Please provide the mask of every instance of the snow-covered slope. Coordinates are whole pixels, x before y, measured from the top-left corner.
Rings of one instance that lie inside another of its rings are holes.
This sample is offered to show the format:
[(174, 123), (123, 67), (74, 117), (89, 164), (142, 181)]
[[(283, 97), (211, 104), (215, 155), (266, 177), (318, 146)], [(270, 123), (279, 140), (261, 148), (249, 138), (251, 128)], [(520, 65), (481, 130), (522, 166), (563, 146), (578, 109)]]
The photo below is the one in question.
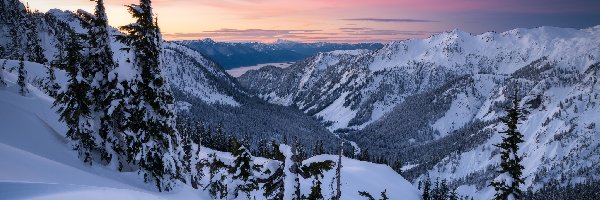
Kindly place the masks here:
[[(120, 172), (98, 165), (88, 166), (79, 160), (75, 151), (71, 149), (69, 144), (65, 138), (66, 127), (58, 121), (58, 116), (52, 107), (53, 99), (49, 97), (32, 85), (28, 84), (29, 95), (23, 96), (19, 95), (16, 80), (16, 73), (1, 72), (5, 75), (7, 86), (0, 88), (0, 154), (4, 162), (0, 162), (0, 193), (3, 199), (111, 199), (210, 199), (207, 191), (195, 190), (188, 186), (182, 185), (171, 192), (165, 193), (157, 193), (153, 186), (145, 183), (141, 177), (132, 172)], [(358, 199), (358, 190), (367, 191), (376, 194), (386, 189), (389, 196), (405, 199), (420, 199), (419, 192), (407, 181), (387, 166), (344, 158), (342, 172), (343, 185), (342, 190), (344, 199)], [(32, 77), (42, 76), (45, 66), (29, 62), (25, 65), (27, 70)], [(305, 163), (337, 159), (332, 155), (322, 155), (308, 159)], [(324, 191), (331, 191), (330, 187), (325, 187), (331, 182), (334, 175), (334, 170), (325, 172)], [(231, 162), (232, 157), (228, 153), (216, 152), (221, 159), (226, 162)], [(311, 182), (303, 179), (302, 190), (308, 193)], [(204, 158), (214, 150), (202, 148), (199, 157)], [(269, 160), (262, 158), (255, 158), (257, 164), (264, 163)], [(17, 61), (8, 61), (7, 68), (11, 68)]]
[[(325, 141), (326, 148), (331, 149), (338, 139), (326, 129), (322, 127), (318, 121), (296, 109), (271, 105), (262, 100), (247, 94), (233, 77), (229, 75), (219, 66), (196, 51), (174, 42), (163, 42), (162, 65), (163, 73), (174, 92), (181, 118), (188, 120), (192, 123), (203, 122), (206, 127), (214, 128), (221, 125), (226, 135), (247, 135), (254, 150), (259, 139), (301, 136), (300, 142), (308, 146), (312, 146), (314, 142), (311, 138), (318, 138)], [(66, 33), (72, 30), (81, 34), (88, 33), (81, 25), (77, 16), (71, 12), (54, 9), (46, 13), (35, 14), (42, 46), (47, 60), (52, 63), (62, 56), (64, 57), (64, 48), (68, 38)], [(118, 66), (112, 75), (117, 76), (121, 80), (129, 80), (136, 73), (130, 61), (133, 57), (132, 53), (124, 50), (126, 46), (113, 37), (111, 47), (114, 54), (114, 59)], [(0, 45), (7, 46), (10, 39), (7, 25), (0, 25)], [(42, 88), (46, 70), (40, 68), (41, 72), (39, 77), (30, 76), (36, 86)], [(111, 35), (115, 36), (121, 34), (116, 28), (110, 28)], [(65, 82), (64, 75), (58, 74), (64, 78), (60, 81)]]
[(274, 103), (285, 105), (295, 105), (306, 112), (318, 116), (322, 116), (325, 121), (331, 121), (330, 130), (345, 128), (362, 128), (366, 125), (379, 119), (401, 102), (407, 96), (434, 89), (459, 76), (475, 74), (511, 74), (521, 68), (541, 59), (546, 59), (557, 68), (583, 70), (600, 60), (599, 40), (600, 26), (580, 30), (549, 27), (543, 27), (532, 29), (516, 29), (501, 33), (490, 32), (479, 35), (473, 35), (457, 30), (432, 36), (426, 39), (414, 39), (389, 43), (378, 51), (342, 51), (322, 53), (285, 69), (267, 68), (248, 73), (238, 79), (244, 86), (255, 91), (264, 99)]
[(504, 114), (503, 107), (508, 104), (508, 99), (517, 89), (520, 103), (527, 111), (519, 129), (526, 137), (520, 151), (524, 156), (525, 190), (536, 190), (551, 182), (560, 182), (563, 186), (599, 179), (600, 150), (600, 135), (597, 127), (600, 103), (598, 86), (600, 55), (600, 26), (580, 30), (550, 27), (511, 30), (503, 33), (488, 33), (474, 35), (456, 30), (427, 38), (392, 42), (380, 50), (356, 54), (351, 52), (323, 53), (285, 69), (267, 68), (248, 73), (239, 78), (241, 83), (272, 103), (297, 106), (308, 114), (319, 116), (328, 123), (330, 130), (337, 130), (372, 154), (384, 155), (392, 160), (400, 160), (408, 166), (403, 174), (415, 184), (427, 174), (433, 177), (445, 178), (462, 193), (481, 199), (488, 199), (494, 192), (488, 185), (495, 175), (499, 160), (498, 150), (492, 145), (500, 142), (501, 136), (498, 132), (504, 128), (497, 119)]
[[(121, 173), (99, 166), (88, 166), (78, 159), (77, 152), (73, 151), (65, 138), (66, 127), (58, 121), (58, 116), (52, 106), (54, 100), (32, 85), (28, 84), (29, 94), (23, 97), (18, 94), (18, 85), (16, 85), (16, 73), (0, 72), (5, 74), (7, 86), (0, 88), (0, 147), (0, 155), (4, 160), (0, 164), (0, 191), (3, 199), (19, 199), (23, 198), (32, 199), (104, 199), (110, 197), (121, 199), (164, 199), (164, 195), (153, 192), (153, 186), (144, 184), (143, 180), (134, 173)], [(26, 68), (32, 78), (43, 75), (37, 72), (46, 68), (42, 65), (31, 63), (26, 63)], [(6, 67), (10, 67), (17, 61), (9, 61)]]

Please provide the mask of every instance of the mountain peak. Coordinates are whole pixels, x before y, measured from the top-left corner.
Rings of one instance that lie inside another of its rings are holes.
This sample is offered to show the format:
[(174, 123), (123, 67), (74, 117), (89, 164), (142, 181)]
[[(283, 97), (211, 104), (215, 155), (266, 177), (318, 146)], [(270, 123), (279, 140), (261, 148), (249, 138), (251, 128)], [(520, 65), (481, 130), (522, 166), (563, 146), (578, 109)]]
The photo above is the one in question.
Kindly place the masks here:
[(275, 42), (275, 44), (287, 44), (298, 43), (298, 42), (290, 40), (284, 39), (279, 38), (279, 40), (278, 38)]

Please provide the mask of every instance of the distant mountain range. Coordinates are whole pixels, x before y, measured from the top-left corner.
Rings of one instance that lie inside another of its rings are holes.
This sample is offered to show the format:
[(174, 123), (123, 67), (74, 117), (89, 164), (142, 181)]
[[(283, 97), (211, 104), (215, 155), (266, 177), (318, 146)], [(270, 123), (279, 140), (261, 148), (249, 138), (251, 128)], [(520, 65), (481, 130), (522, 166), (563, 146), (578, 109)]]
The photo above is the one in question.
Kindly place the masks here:
[(232, 69), (245, 66), (250, 66), (267, 63), (272, 63), (295, 62), (315, 55), (320, 52), (325, 52), (337, 50), (346, 50), (365, 49), (374, 50), (384, 47), (379, 43), (364, 43), (356, 44), (334, 43), (302, 43), (285, 40), (279, 40), (274, 43), (260, 43), (256, 42), (240, 43), (216, 42), (210, 39), (200, 40), (176, 41), (176, 43), (186, 46), (201, 53), (221, 66), (225, 69)]
[(521, 145), (524, 167), (525, 187), (536, 189), (557, 182), (563, 186), (599, 179), (600, 145), (598, 122), (600, 114), (600, 26), (580, 30), (564, 28), (546, 27), (531, 29), (516, 29), (501, 33), (490, 32), (475, 35), (457, 30), (441, 33), (425, 39), (415, 39), (393, 42), (378, 50), (353, 50), (325, 52), (296, 63), (287, 68), (265, 67), (242, 75), (238, 80), (248, 91), (272, 103), (296, 107), (308, 114), (320, 118), (330, 130), (368, 150), (370, 155), (383, 155), (401, 160), (407, 166), (401, 175), (415, 183), (427, 176), (445, 178), (462, 193), (481, 199), (490, 199), (495, 191), (488, 184), (494, 178), (500, 157), (495, 146), (502, 138), (501, 132), (506, 127), (497, 119), (505, 114), (503, 108), (509, 104), (509, 97), (517, 92), (525, 114), (518, 129), (524, 134), (525, 142)]

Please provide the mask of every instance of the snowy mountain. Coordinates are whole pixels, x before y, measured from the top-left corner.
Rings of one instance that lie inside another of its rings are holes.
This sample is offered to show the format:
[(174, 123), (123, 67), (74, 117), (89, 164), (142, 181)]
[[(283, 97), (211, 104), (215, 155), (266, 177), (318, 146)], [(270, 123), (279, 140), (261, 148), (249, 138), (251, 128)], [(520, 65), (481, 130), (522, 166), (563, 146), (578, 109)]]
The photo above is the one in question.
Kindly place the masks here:
[[(145, 183), (135, 172), (118, 172), (100, 165), (89, 166), (77, 158), (77, 153), (71, 149), (65, 137), (66, 128), (64, 124), (58, 121), (58, 116), (52, 106), (54, 99), (48, 96), (42, 91), (28, 83), (30, 94), (24, 97), (18, 94), (17, 74), (3, 71), (7, 85), (0, 89), (0, 127), (2, 131), (0, 135), (0, 155), (4, 160), (0, 165), (0, 191), (3, 199), (104, 199), (108, 198), (123, 199), (212, 199), (207, 191), (199, 190), (183, 185), (173, 192), (163, 193), (156, 192), (153, 186)], [(376, 194), (386, 189), (390, 197), (414, 199), (419, 199), (419, 192), (409, 183), (387, 166), (344, 158), (343, 162), (342, 175), (344, 182), (342, 189), (345, 198), (352, 199), (359, 199), (358, 191), (366, 191)], [(25, 66), (31, 77), (40, 77), (45, 75), (45, 66), (34, 63), (27, 62)], [(217, 152), (203, 147), (200, 151), (200, 157), (205, 157), (214, 152), (224, 161), (232, 163), (232, 157), (229, 153)], [(327, 155), (321, 155), (306, 160), (305, 164), (326, 160), (334, 160), (337, 156)], [(323, 182), (329, 184), (335, 173), (331, 170), (324, 174)], [(309, 190), (311, 179), (303, 180), (301, 189), (305, 192)], [(264, 158), (255, 158), (258, 165), (272, 161)], [(10, 69), (18, 63), (14, 61), (7, 61), (5, 65)], [(324, 186), (327, 196), (331, 193), (329, 188)], [(368, 188), (357, 183), (369, 183)]]
[(321, 52), (326, 52), (336, 50), (370, 49), (373, 50), (381, 48), (384, 45), (377, 43), (349, 44), (337, 43), (302, 43), (279, 39), (274, 43), (244, 42), (216, 42), (210, 39), (198, 40), (176, 41), (176, 43), (186, 46), (201, 53), (221, 66), (226, 69), (232, 69), (245, 66), (253, 66), (258, 64), (271, 63), (280, 63), (293, 62), (307, 58)]
[[(332, 150), (339, 139), (333, 135), (316, 120), (293, 108), (268, 104), (262, 100), (251, 96), (230, 76), (218, 65), (198, 52), (175, 42), (163, 42), (162, 70), (164, 74), (170, 84), (174, 94), (181, 121), (192, 123), (202, 122), (208, 128), (215, 129), (220, 126), (226, 134), (244, 138), (250, 142), (252, 149), (256, 149), (259, 140), (273, 138), (278, 140), (297, 137), (302, 144), (311, 147), (316, 142), (311, 138), (320, 138), (328, 150)], [(65, 55), (59, 49), (65, 49), (69, 29), (84, 35), (86, 29), (81, 26), (80, 21), (73, 13), (59, 10), (51, 10), (47, 13), (34, 13), (45, 57), (51, 65)], [(114, 60), (118, 65), (114, 75), (120, 80), (128, 80), (133, 78), (131, 62), (133, 55), (124, 50), (128, 47), (113, 38), (111, 48), (114, 53)], [(9, 28), (0, 25), (0, 44), (7, 46), (9, 42)], [(44, 76), (36, 78), (35, 87), (44, 88)], [(122, 34), (116, 29), (111, 29), (111, 35), (116, 36)], [(0, 52), (8, 57), (7, 53)], [(63, 86), (67, 80), (63, 80)]]
[[(80, 152), (74, 150), (76, 141), (66, 131), (72, 129), (62, 120), (53, 104), (57, 101), (49, 95), (50, 80), (54, 81), (58, 91), (73, 90), (67, 87), (82, 79), (81, 75), (73, 75), (73, 66), (62, 66), (60, 60), (65, 52), (66, 33), (87, 34), (86, 28), (80, 25), (78, 17), (70, 12), (55, 10), (45, 13), (24, 12), (24, 6), (18, 1), (0, 0), (0, 48), (0, 111), (0, 155), (6, 160), (0, 166), (0, 188), (1, 198), (16, 199), (103, 199), (107, 198), (124, 199), (215, 199), (208, 186), (218, 184), (217, 189), (226, 194), (219, 197), (230, 199), (245, 199), (238, 196), (239, 172), (231, 170), (241, 162), (236, 154), (241, 148), (232, 150), (233, 154), (195, 146), (186, 146), (190, 140), (180, 140), (183, 144), (172, 145), (184, 151), (197, 152), (187, 160), (194, 164), (182, 176), (192, 175), (197, 177), (179, 177), (172, 181), (174, 187), (172, 191), (160, 193), (159, 180), (153, 186), (139, 166), (117, 166), (95, 160), (91, 162), (85, 161)], [(297, 149), (303, 145), (310, 146), (317, 140), (321, 143), (321, 152), (330, 151), (339, 144), (339, 139), (324, 128), (314, 119), (293, 108), (272, 105), (249, 95), (228, 75), (218, 66), (191, 49), (174, 43), (163, 42), (160, 68), (175, 94), (180, 121), (194, 123), (202, 120), (208, 128), (214, 128), (216, 122), (224, 124), (217, 130), (225, 129), (230, 134), (248, 140), (250, 147), (256, 146), (255, 142), (260, 139), (292, 140)], [(336, 176), (335, 170), (327, 169), (318, 173), (311, 171), (309, 177), (301, 177), (291, 168), (311, 167), (305, 170), (324, 169), (312, 167), (313, 164), (333, 160), (338, 156), (323, 154), (299, 161), (298, 151), (282, 143), (279, 149), (284, 155), (283, 159), (269, 159), (251, 156), (250, 161), (255, 167), (246, 169), (260, 178), (278, 177), (273, 170), (280, 169), (286, 173), (281, 178), (285, 183), (285, 198), (289, 200), (292, 189), (299, 188), (297, 194), (304, 195), (313, 192), (312, 185), (318, 179), (323, 182), (323, 196), (330, 198), (333, 194), (333, 180)], [(388, 196), (395, 198), (419, 199), (420, 194), (412, 185), (388, 166), (350, 159), (342, 157), (341, 180), (342, 199), (359, 199), (359, 190), (375, 194), (386, 191)], [(136, 57), (129, 51), (130, 47), (114, 39), (123, 34), (114, 29), (110, 29), (111, 40), (110, 49), (115, 53), (112, 59), (119, 65), (107, 75), (119, 81), (135, 79), (138, 73), (132, 64)], [(3, 9), (12, 9), (15, 5), (19, 8), (14, 10), (23, 18), (18, 21), (37, 25), (28, 33), (36, 33), (22, 38), (17, 43), (10, 38), (16, 34), (7, 33), (21, 27), (2, 20), (15, 20)], [(30, 60), (37, 55), (28, 48), (23, 48), (27, 40), (38, 39), (45, 62), (21, 61), (25, 59)], [(248, 193), (248, 199), (265, 199), (262, 179), (253, 190)], [(163, 159), (184, 160), (187, 154), (158, 155)], [(190, 137), (183, 128), (177, 137)], [(14, 60), (12, 51), (19, 51), (19, 60)], [(54, 70), (55, 81), (50, 78), (50, 69)], [(234, 146), (232, 140), (226, 141), (224, 145)], [(181, 170), (170, 167), (164, 171)], [(308, 150), (302, 156), (310, 155), (312, 151)], [(359, 185), (368, 181), (368, 186)]]
[(499, 143), (501, 136), (498, 132), (504, 128), (498, 120), (508, 102), (508, 97), (518, 90), (519, 104), (528, 110), (518, 129), (525, 135), (525, 143), (521, 145), (520, 152), (525, 155), (524, 165), (525, 189), (536, 190), (549, 183), (557, 181), (563, 186), (599, 179), (598, 171), (600, 140), (596, 124), (600, 115), (597, 83), (600, 58), (600, 26), (580, 30), (549, 27), (529, 29), (516, 29), (501, 33), (491, 32), (475, 35), (456, 30), (439, 34), (426, 39), (414, 39), (389, 43), (377, 51), (337, 51), (319, 54), (285, 69), (267, 68), (249, 72), (239, 78), (240, 83), (267, 101), (282, 105), (293, 105), (313, 116), (320, 117), (330, 130), (338, 132), (372, 154), (400, 160), (406, 165), (404, 175), (416, 184), (426, 173), (433, 177), (446, 178), (453, 186), (459, 186), (459, 192), (480, 199), (489, 199), (494, 193), (488, 182), (493, 179), (500, 158), (493, 144)]

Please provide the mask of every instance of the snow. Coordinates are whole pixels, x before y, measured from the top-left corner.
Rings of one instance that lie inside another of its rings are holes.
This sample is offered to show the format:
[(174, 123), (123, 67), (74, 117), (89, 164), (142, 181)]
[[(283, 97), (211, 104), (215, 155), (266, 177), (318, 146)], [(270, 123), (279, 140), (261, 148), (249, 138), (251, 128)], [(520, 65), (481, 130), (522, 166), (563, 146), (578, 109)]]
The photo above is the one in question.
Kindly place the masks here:
[(286, 68), (292, 65), (293, 63), (294, 62), (289, 62), (287, 63), (268, 63), (260, 64), (252, 66), (245, 66), (228, 70), (226, 70), (227, 73), (233, 77), (239, 77), (246, 73), (247, 72), (253, 70), (257, 70), (267, 66), (273, 66), (281, 68)]
[[(525, 142), (521, 144), (518, 154), (524, 156), (522, 163), (524, 167), (523, 174), (525, 183), (523, 189), (531, 188), (537, 190), (550, 180), (559, 180), (562, 186), (579, 183), (589, 179), (593, 179), (597, 175), (580, 173), (580, 170), (585, 170), (597, 165), (600, 161), (598, 150), (600, 146), (600, 139), (597, 133), (598, 128), (589, 125), (600, 122), (599, 116), (600, 108), (597, 104), (596, 96), (600, 93), (598, 85), (594, 80), (586, 78), (573, 84), (565, 84), (551, 83), (548, 88), (536, 87), (527, 93), (520, 104), (529, 113), (520, 122), (518, 129), (524, 136)], [(472, 150), (464, 152), (459, 155), (453, 154), (437, 164), (427, 173), (432, 177), (446, 178), (450, 180), (456, 180), (476, 173), (488, 171), (489, 167), (496, 168), (500, 160), (493, 145), (501, 141), (502, 136), (499, 132), (506, 129), (503, 124), (499, 123), (488, 126), (484, 129), (491, 129), (493, 133), (492, 137)], [(500, 90), (480, 90), (485, 100), (475, 117), (482, 120), (488, 120), (504, 114), (491, 112), (490, 104), (506, 100), (506, 95)], [(490, 199), (494, 194), (493, 188), (470, 185), (461, 185), (457, 191), (461, 194), (466, 194), (477, 199)], [(543, 101), (543, 107), (532, 109), (525, 102), (539, 96)], [(546, 79), (550, 81), (555, 79)]]
[(357, 111), (353, 110), (352, 111), (349, 107), (345, 107), (344, 104), (345, 100), (348, 95), (348, 92), (345, 92), (329, 106), (315, 115), (322, 117), (324, 121), (330, 121), (334, 123), (327, 128), (331, 131), (335, 130), (340, 128), (347, 127), (351, 119), (355, 117)]
[(432, 126), (435, 130), (439, 131), (440, 135), (436, 135), (436, 138), (440, 138), (446, 136), (447, 134), (460, 128), (472, 120), (477, 110), (475, 110), (476, 106), (479, 104), (478, 99), (473, 96), (468, 96), (464, 93), (460, 93), (452, 103), (449, 110), (445, 114), (445, 115), (437, 120)]
[[(379, 197), (380, 193), (386, 190), (387, 194), (390, 199), (401, 199), (405, 200), (414, 199), (421, 199), (421, 192), (416, 189), (413, 185), (402, 177), (388, 166), (361, 161), (342, 157), (342, 168), (341, 172), (342, 190), (342, 194), (341, 199), (365, 199), (357, 193), (360, 191), (367, 191), (375, 197)], [(322, 180), (324, 192), (323, 192), (325, 199), (329, 199), (335, 190), (335, 183), (332, 189), (328, 186), (335, 180), (335, 170), (331, 170), (330, 173), (327, 173)], [(304, 163), (318, 162), (326, 160), (330, 160), (337, 161), (338, 157), (335, 155), (320, 155), (307, 159)], [(304, 193), (308, 193), (309, 188), (303, 188)]]
[[(215, 104), (223, 104), (237, 107), (241, 105), (232, 96), (228, 95), (224, 92), (219, 90), (218, 85), (211, 84), (209, 76), (215, 76), (220, 79), (227, 80), (228, 76), (224, 71), (220, 69), (197, 52), (186, 47), (172, 42), (165, 42), (164, 45), (165, 49), (163, 58), (163, 69), (170, 84), (174, 85), (177, 88), (191, 95), (195, 96), (208, 103)], [(232, 81), (227, 83), (233, 85)], [(181, 54), (186, 56), (182, 58)]]
[[(195, 190), (188, 186), (180, 184), (174, 191), (160, 193), (155, 191), (154, 185), (144, 183), (142, 178), (136, 172), (118, 172), (106, 167), (98, 165), (88, 166), (78, 159), (76, 151), (72, 150), (65, 137), (66, 126), (58, 121), (58, 116), (52, 106), (53, 99), (29, 84), (30, 95), (23, 97), (18, 94), (18, 87), (16, 83), (16, 74), (6, 72), (7, 87), (0, 88), (0, 144), (0, 157), (4, 158), (0, 165), (0, 191), (2, 198), (15, 199), (123, 199), (127, 200), (150, 199), (210, 199), (208, 192), (201, 190)], [(407, 181), (387, 166), (344, 158), (343, 159), (342, 177), (343, 183), (342, 189), (343, 199), (363, 199), (358, 196), (358, 191), (367, 191), (377, 195), (385, 189), (392, 199), (400, 198), (410, 200), (415, 200), (420, 198), (418, 191)], [(202, 147), (199, 158), (206, 158), (209, 154), (214, 152), (223, 161), (229, 164), (234, 160), (230, 153), (218, 152)], [(332, 180), (336, 170), (326, 171), (322, 186), (326, 198), (331, 196), (331, 189), (328, 185)], [(322, 155), (307, 159), (304, 163), (338, 159), (336, 155)], [(312, 179), (300, 179), (302, 193), (308, 193), (312, 183)], [(257, 164), (264, 164), (269, 160), (258, 157), (254, 159)], [(27, 63), (25, 68), (32, 69), (42, 66), (34, 63)], [(281, 145), (282, 150), (289, 156), (291, 151), (289, 146)], [(183, 105), (187, 102), (177, 102)]]

